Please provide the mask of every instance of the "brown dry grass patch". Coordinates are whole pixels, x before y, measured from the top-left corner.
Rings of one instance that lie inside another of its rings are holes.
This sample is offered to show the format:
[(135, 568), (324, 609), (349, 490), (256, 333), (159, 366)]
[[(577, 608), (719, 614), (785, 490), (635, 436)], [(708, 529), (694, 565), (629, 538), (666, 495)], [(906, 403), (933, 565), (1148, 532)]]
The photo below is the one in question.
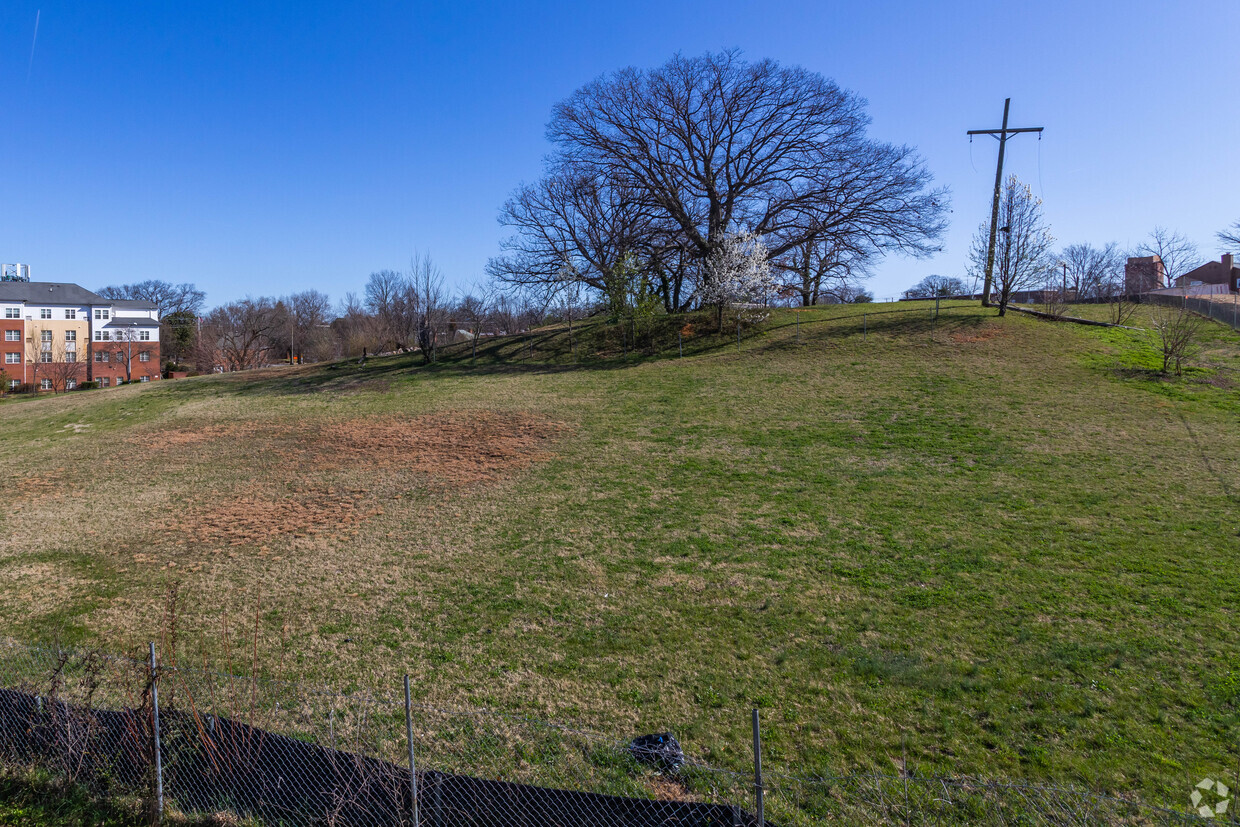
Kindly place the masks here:
[(491, 482), (553, 456), (550, 446), (565, 430), (564, 424), (526, 413), (469, 412), (407, 417), (394, 415), (301, 425), (295, 429), (274, 426), (261, 430), (252, 424), (212, 425), (186, 430), (162, 431), (149, 435), (145, 442), (209, 455), (213, 441), (235, 441), (240, 437), (264, 442), (257, 454), (278, 451), (287, 458), (288, 479), (301, 489), (296, 493), (276, 495), (254, 485), (235, 495), (222, 494), (211, 501), (193, 501), (171, 527), (199, 545), (257, 546), (276, 537), (319, 537), (337, 541), (354, 535), (364, 520), (383, 514), (382, 509), (373, 507), (374, 493), (369, 486), (343, 490), (322, 484), (323, 473), (382, 470), (407, 474), (452, 487)]
[(1002, 335), (1004, 332), (1002, 328), (996, 325), (989, 324), (981, 327), (974, 331), (968, 332), (958, 332), (950, 334), (950, 339), (954, 342), (961, 344), (972, 343), (978, 343), (986, 341)]

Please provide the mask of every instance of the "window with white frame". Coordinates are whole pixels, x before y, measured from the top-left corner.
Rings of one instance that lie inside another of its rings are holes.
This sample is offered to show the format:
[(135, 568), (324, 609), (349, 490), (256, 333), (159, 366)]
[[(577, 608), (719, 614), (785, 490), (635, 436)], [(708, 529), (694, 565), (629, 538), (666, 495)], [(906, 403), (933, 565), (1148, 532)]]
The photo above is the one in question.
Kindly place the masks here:
[(139, 362), (150, 362), (150, 354), (147, 352), (143, 352), (139, 354)]
[(5, 341), (20, 341), (21, 337), (20, 335), (20, 331), (16, 330), (5, 330)]
[(108, 387), (110, 383), (110, 379), (107, 377), (99, 377), (97, 380), (99, 387)]
[(66, 380), (65, 386), (66, 390), (74, 390), (77, 386), (77, 380), (72, 378)]
[(77, 361), (76, 351), (70, 350), (66, 350), (65, 357), (64, 361), (68, 363), (72, 363)]
[(5, 354), (5, 364), (21, 364), (21, 357), (20, 353), (10, 352)]
[(45, 378), (40, 380), (40, 386), (42, 390), (52, 390), (53, 388), (51, 379)]
[(14, 379), (9, 380), (9, 388), (14, 389), (20, 384), (20, 380)]
[(109, 320), (109, 309), (104, 309), (96, 308), (94, 311), (94, 316), (95, 320)]
[(16, 319), (20, 318), (20, 308), (14, 307), (5, 307), (5, 318), (10, 319)]
[(76, 320), (76, 309), (67, 309), (64, 311), (66, 320)]
[(52, 354), (50, 350), (43, 350), (40, 355), (40, 363), (50, 363), (53, 361)]
[(40, 319), (45, 319), (50, 320), (52, 317), (52, 310), (49, 308), (40, 308)]
[(139, 333), (139, 340), (144, 341), (150, 341), (150, 330), (141, 330)]
[(150, 377), (147, 375), (142, 375), (139, 379), (139, 381), (144, 383), (150, 381)]
[(65, 338), (66, 342), (76, 342), (77, 338), (77, 330), (67, 330), (65, 333)]
[(96, 351), (94, 355), (94, 361), (97, 362), (104, 363), (109, 362), (109, 353), (105, 351)]

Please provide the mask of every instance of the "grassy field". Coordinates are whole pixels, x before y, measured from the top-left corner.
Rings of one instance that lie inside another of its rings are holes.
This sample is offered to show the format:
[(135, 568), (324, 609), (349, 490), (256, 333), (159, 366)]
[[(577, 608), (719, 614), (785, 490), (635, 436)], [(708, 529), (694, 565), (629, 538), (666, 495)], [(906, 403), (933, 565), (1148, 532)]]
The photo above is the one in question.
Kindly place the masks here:
[(510, 339), (450, 347), (431, 368), (408, 356), (178, 381), (0, 405), (0, 460), (7, 476), (0, 559), (0, 621), (9, 637), (131, 650), (169, 634), (168, 588), (177, 586), (176, 633), (181, 657), (226, 666), (258, 627), (258, 665), (263, 674), (348, 687), (395, 687), (408, 671), (422, 701), (487, 706), (578, 723), (620, 736), (672, 729), (696, 756), (741, 769), (748, 763), (748, 709), (764, 709), (768, 765), (786, 773), (893, 771), (904, 756), (918, 771), (1064, 781), (1178, 801), (1203, 774), (1237, 781), (1240, 669), (1236, 611), (1240, 585), (1240, 335), (1212, 323), (1198, 366), (1176, 381), (1156, 376), (1157, 356), (1144, 333), (1045, 322), (956, 304), (933, 320), (928, 304), (812, 309), (776, 312), (764, 325), (715, 336), (706, 317), (628, 327), (597, 322)]

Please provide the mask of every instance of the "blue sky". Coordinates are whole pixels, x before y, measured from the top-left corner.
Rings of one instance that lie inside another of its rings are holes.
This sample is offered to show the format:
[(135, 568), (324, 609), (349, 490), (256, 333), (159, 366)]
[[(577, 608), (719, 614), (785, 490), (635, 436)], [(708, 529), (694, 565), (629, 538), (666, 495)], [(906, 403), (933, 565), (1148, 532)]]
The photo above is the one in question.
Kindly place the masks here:
[(495, 221), (498, 207), (517, 183), (536, 178), (548, 147), (543, 133), (552, 105), (595, 76), (626, 65), (655, 66), (677, 51), (692, 54), (729, 47), (818, 71), (869, 99), (875, 138), (917, 146), (940, 183), (952, 189), (952, 224), (944, 253), (929, 262), (892, 257), (879, 264), (871, 289), (890, 297), (928, 273), (961, 274), (971, 234), (988, 215), (997, 144), (991, 139), (967, 140), (966, 129), (997, 127), (1009, 95), (1014, 126), (1046, 126), (1044, 137), (1022, 136), (1010, 143), (1007, 166), (1042, 196), (1053, 233), (1062, 241), (1137, 243), (1157, 223), (1184, 231), (1216, 258), (1214, 233), (1240, 217), (1240, 2), (941, 2), (796, 3), (680, 2), (494, 4), (477, 2), (68, 2), (8, 0), (0, 8), (0, 261), (30, 263), (36, 279), (74, 281), (88, 287), (152, 278), (196, 282), (213, 302), (317, 287), (338, 299), (379, 268), (406, 268), (415, 250), (429, 251), (456, 286), (478, 281), (504, 230)]

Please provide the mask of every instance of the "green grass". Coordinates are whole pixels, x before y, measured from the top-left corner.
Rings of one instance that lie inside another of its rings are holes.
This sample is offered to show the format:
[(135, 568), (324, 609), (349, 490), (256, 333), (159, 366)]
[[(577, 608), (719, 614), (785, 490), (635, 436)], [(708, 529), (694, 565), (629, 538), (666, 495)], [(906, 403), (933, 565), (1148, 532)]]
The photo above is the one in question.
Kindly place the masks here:
[[(430, 368), (407, 356), (178, 381), (0, 406), (0, 454), (21, 507), (5, 508), (0, 563), (0, 620), (14, 637), (134, 649), (166, 627), (164, 589), (176, 581), (185, 597), (178, 621), (182, 651), (221, 656), (225, 613), (238, 652), (257, 623), (260, 672), (341, 687), (396, 687), (406, 671), (424, 702), (483, 706), (571, 721), (620, 736), (672, 729), (694, 755), (741, 770), (748, 764), (749, 708), (763, 709), (768, 767), (793, 774), (891, 771), (904, 752), (916, 771), (1069, 782), (1176, 802), (1204, 774), (1239, 780), (1236, 609), (1240, 539), (1240, 397), (1229, 372), (1240, 361), (1240, 336), (1212, 323), (1202, 366), (1177, 381), (1155, 377), (1143, 334), (1047, 322), (955, 304), (934, 319), (929, 305), (827, 308), (777, 312), (761, 326), (715, 335), (710, 318), (656, 319), (636, 333), (599, 321), (532, 335), (449, 347)], [(477, 411), (522, 412), (566, 423), (545, 460), (496, 480), (462, 486), (341, 455), (311, 482), (362, 491), (360, 501), (383, 508), (344, 541), (279, 538), (217, 552), (176, 526), (180, 513), (257, 490), (264, 496), (306, 485), (308, 470), (293, 459), (322, 423)], [(164, 450), (160, 435), (242, 425), (257, 431)], [(694, 324), (680, 359), (676, 333)]]

